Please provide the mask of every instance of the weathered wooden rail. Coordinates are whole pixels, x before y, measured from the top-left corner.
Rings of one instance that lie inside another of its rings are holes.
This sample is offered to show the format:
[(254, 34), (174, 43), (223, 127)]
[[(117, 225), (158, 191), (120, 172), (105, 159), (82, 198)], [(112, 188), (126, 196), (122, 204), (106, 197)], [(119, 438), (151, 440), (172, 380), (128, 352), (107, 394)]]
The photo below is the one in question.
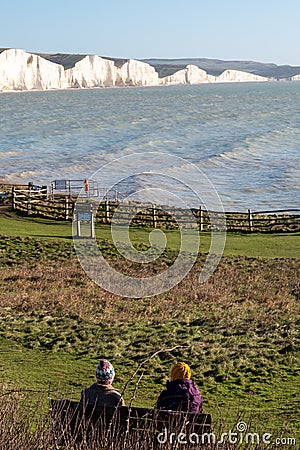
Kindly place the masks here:
[[(178, 223), (182, 223), (187, 228), (197, 228), (201, 231), (221, 230), (225, 228), (224, 216), (226, 220), (226, 230), (244, 232), (291, 232), (300, 230), (300, 208), (259, 211), (254, 211), (249, 209), (245, 212), (225, 212), (224, 215), (220, 212), (206, 210), (202, 207), (192, 209), (188, 211), (181, 208), (148, 204), (142, 205), (134, 203), (127, 203), (116, 200), (106, 200), (99, 203), (94, 199), (88, 197), (79, 200), (84, 204), (95, 209), (94, 217), (96, 223), (105, 223), (109, 224), (113, 221), (121, 225), (130, 224), (134, 226), (141, 226), (155, 228), (175, 229), (179, 227)], [(36, 216), (60, 220), (72, 220), (77, 197), (66, 195), (54, 196), (48, 193), (45, 187), (21, 189), (13, 187), (11, 193), (11, 204), (14, 211), (30, 216)]]

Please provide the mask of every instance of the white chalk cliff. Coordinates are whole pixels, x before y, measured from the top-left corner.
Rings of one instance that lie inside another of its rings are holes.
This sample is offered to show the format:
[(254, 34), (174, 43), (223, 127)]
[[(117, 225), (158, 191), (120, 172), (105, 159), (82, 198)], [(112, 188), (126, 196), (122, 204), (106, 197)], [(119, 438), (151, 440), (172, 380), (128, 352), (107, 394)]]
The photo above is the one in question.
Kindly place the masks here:
[(269, 81), (269, 78), (249, 73), (241, 71), (233, 70), (226, 70), (218, 77), (217, 77), (219, 82), (258, 82)]
[(297, 75), (296, 75), (292, 77), (291, 78), (292, 81), (300, 81), (300, 74), (299, 74)]
[(158, 85), (158, 74), (152, 66), (146, 63), (131, 59), (130, 59), (119, 68), (116, 68), (116, 85), (121, 86), (153, 86)]
[[(120, 86), (149, 86), (183, 84), (219, 83), (230, 82), (250, 82), (269, 81), (269, 78), (264, 77), (245, 72), (232, 70), (226, 70), (219, 76), (214, 76), (194, 65), (189, 65), (169, 76), (160, 78), (152, 65), (136, 60), (130, 59), (118, 67), (113, 60), (103, 58), (96, 55), (84, 57), (71, 68), (65, 70), (63, 66), (52, 62), (40, 56), (18, 49), (9, 49), (0, 52), (0, 91), (37, 90), (107, 87)], [(293, 79), (300, 79), (300, 75), (292, 78)]]
[(110, 60), (104, 59), (100, 57), (95, 55), (96, 56), (88, 56), (84, 57), (81, 61), (77, 62), (74, 67), (65, 71), (67, 80), (68, 87), (88, 88), (97, 87), (110, 87), (115, 85), (115, 69), (114, 62)]
[(215, 82), (217, 77), (210, 75), (205, 71), (194, 65), (187, 65), (185, 69), (182, 69), (169, 76), (164, 77), (159, 80), (159, 84), (193, 84), (208, 83)]
[(0, 53), (0, 90), (4, 91), (19, 90), (30, 90), (35, 89), (39, 90), (56, 89), (63, 89), (67, 87), (65, 71), (63, 66), (53, 63), (37, 55), (28, 53), (23, 50), (15, 49), (10, 49)]

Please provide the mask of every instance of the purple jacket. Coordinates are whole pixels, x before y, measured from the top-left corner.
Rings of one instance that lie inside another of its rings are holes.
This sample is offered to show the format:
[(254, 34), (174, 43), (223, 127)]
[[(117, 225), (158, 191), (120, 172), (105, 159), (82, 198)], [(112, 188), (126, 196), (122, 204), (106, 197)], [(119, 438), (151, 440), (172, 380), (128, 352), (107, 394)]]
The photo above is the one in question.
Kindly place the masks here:
[(180, 380), (168, 381), (166, 385), (166, 390), (162, 391), (157, 401), (157, 408), (169, 410), (195, 412), (202, 413), (203, 400), (200, 392), (195, 384), (192, 380), (188, 380)]

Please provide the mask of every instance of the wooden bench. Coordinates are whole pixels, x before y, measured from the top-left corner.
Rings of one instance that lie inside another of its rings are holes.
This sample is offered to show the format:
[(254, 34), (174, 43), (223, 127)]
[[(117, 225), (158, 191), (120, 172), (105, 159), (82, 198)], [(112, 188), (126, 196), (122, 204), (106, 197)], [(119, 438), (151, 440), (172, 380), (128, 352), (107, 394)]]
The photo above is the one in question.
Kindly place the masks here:
[(50, 409), (54, 436), (57, 447), (62, 445), (71, 446), (83, 441), (106, 443), (108, 449), (109, 442), (114, 442), (117, 436), (119, 441), (123, 439), (137, 441), (148, 442), (148, 448), (159, 448), (162, 443), (178, 439), (182, 441), (193, 434), (193, 442), (205, 435), (211, 433), (211, 415), (207, 414), (180, 412), (123, 406), (117, 407), (99, 406), (66, 400), (56, 400), (50, 399)]

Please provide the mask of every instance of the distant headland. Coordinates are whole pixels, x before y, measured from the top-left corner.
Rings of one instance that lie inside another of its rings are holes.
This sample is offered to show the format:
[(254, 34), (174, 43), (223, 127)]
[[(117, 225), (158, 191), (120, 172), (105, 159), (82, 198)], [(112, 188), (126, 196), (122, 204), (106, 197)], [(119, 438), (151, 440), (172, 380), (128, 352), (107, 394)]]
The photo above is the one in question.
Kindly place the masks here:
[(288, 81), (300, 80), (300, 67), (286, 66), (248, 61), (226, 61), (210, 59), (152, 59), (140, 60), (103, 57), (96, 55), (62, 54), (58, 53), (54, 54), (29, 53), (24, 50), (0, 48), (0, 92), (15, 91), (48, 90), (75, 88), (120, 87), (133, 86), (148, 86), (214, 83), (241, 82), (263, 82), (283, 80)]

